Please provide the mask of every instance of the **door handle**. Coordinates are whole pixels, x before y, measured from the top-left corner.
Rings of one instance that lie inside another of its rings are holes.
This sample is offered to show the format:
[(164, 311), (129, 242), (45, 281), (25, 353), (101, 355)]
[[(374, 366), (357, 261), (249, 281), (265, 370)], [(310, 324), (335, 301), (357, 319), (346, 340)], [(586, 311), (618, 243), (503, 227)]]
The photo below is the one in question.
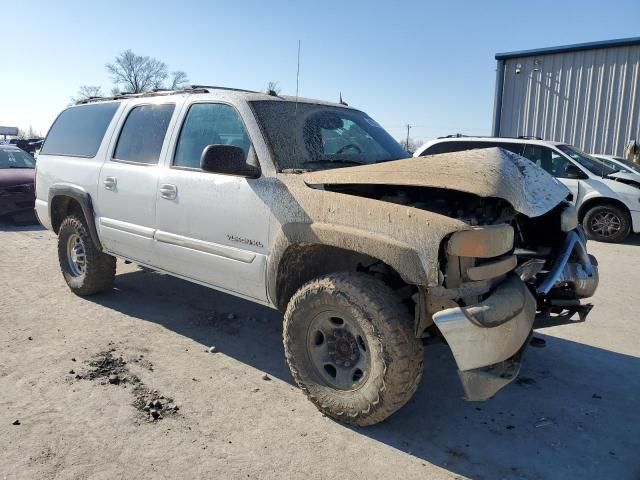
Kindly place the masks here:
[(177, 195), (177, 188), (175, 185), (169, 184), (164, 184), (160, 185), (160, 196), (165, 199), (172, 200), (176, 199)]
[(104, 178), (103, 182), (105, 189), (110, 190), (112, 191), (116, 189), (117, 184), (117, 180), (116, 177), (114, 177), (108, 176)]

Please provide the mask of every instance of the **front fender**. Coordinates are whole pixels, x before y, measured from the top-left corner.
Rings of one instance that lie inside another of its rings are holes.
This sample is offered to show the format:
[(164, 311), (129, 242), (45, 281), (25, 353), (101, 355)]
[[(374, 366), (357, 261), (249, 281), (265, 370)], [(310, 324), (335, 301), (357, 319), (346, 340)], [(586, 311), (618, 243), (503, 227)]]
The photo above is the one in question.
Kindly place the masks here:
[(277, 305), (278, 291), (278, 268), (288, 248), (297, 244), (315, 244), (331, 246), (351, 251), (378, 259), (393, 268), (407, 284), (423, 285), (427, 283), (428, 278), (418, 253), (408, 245), (384, 235), (351, 227), (321, 223), (290, 223), (282, 226), (274, 241), (272, 251), (268, 261), (267, 270), (267, 286), (269, 297)]

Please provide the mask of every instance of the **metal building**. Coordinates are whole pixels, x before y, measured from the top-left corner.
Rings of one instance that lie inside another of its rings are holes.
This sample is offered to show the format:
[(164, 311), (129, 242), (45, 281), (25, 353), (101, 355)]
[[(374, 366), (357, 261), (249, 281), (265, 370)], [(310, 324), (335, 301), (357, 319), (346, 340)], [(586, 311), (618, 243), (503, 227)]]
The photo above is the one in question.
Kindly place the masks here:
[(587, 152), (617, 155), (623, 155), (626, 144), (632, 139), (640, 141), (640, 37), (588, 43), (558, 47), (496, 54), (497, 70), (493, 125), (493, 136), (536, 136), (548, 140), (570, 143)]

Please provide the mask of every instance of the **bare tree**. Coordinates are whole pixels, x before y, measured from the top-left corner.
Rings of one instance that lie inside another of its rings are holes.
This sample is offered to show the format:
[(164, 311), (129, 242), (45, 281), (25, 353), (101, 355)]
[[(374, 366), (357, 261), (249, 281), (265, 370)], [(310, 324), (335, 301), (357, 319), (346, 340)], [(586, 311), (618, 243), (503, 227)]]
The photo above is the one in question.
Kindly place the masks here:
[(122, 91), (130, 93), (140, 93), (148, 91), (154, 88), (161, 88), (168, 76), (167, 65), (163, 62), (151, 57), (138, 55), (129, 49), (119, 54), (113, 63), (108, 63), (105, 65), (107, 70), (110, 74), (115, 85), (121, 87)]
[(93, 97), (102, 97), (102, 88), (99, 86), (81, 85), (75, 97), (71, 97), (71, 101), (75, 103), (81, 101), (86, 100)]
[(266, 89), (267, 93), (273, 91), (276, 95), (280, 95), (281, 89), (278, 82), (274, 81), (269, 81)]
[(415, 152), (420, 146), (423, 142), (422, 141), (409, 138), (408, 145), (406, 138), (403, 139), (399, 141), (400, 145), (406, 150), (411, 153)]
[(171, 73), (171, 82), (169, 86), (170, 90), (175, 90), (183, 87), (188, 84), (189, 80), (187, 74), (183, 71), (175, 71)]

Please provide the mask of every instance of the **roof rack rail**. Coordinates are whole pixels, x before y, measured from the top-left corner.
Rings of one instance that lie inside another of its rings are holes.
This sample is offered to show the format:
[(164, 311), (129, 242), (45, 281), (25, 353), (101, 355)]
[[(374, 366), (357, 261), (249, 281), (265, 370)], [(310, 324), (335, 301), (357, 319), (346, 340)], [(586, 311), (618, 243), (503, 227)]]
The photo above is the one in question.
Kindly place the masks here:
[(457, 134), (452, 134), (444, 136), (438, 137), (439, 138), (460, 138), (469, 137), (469, 135), (465, 135), (460, 133), (455, 133)]
[(533, 140), (543, 140), (541, 137), (537, 136), (530, 136), (524, 135), (520, 135), (516, 138), (520, 139)]
[(199, 90), (222, 90), (239, 92), (250, 93), (261, 93), (256, 91), (227, 87), (220, 86), (198, 85), (188, 85), (183, 88), (184, 91)]
[(255, 91), (227, 87), (199, 85), (188, 85), (180, 89), (173, 89), (155, 88), (148, 92), (135, 93), (129, 92), (121, 92), (111, 96), (97, 97), (91, 97), (76, 102), (75, 104), (78, 105), (96, 102), (100, 101), (117, 100), (128, 98), (140, 98), (185, 93), (208, 93), (212, 90), (220, 90), (250, 93), (260, 93)]

